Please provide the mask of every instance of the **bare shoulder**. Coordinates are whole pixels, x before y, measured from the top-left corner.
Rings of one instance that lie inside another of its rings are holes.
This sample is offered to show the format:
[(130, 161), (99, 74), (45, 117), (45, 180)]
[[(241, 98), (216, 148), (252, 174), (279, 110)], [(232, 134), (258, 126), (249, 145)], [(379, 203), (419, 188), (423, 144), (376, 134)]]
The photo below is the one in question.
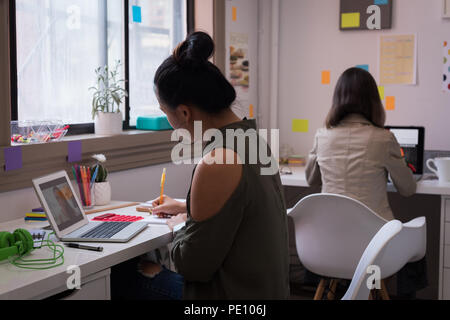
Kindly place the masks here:
[(240, 183), (243, 168), (238, 156), (233, 150), (225, 149), (215, 149), (204, 157), (198, 165), (193, 178), (191, 192), (191, 215), (194, 220), (199, 222), (207, 220), (215, 216), (223, 207), (232, 195)]

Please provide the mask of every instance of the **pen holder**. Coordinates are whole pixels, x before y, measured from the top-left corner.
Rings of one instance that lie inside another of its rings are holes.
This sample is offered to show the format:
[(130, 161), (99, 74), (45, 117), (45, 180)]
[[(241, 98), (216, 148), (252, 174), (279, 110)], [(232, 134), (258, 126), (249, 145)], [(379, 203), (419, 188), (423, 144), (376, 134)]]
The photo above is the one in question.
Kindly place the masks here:
[(96, 201), (96, 205), (98, 206), (102, 206), (107, 205), (111, 202), (111, 187), (109, 182), (107, 181), (108, 182), (104, 182), (94, 183), (93, 189), (94, 191), (94, 196)]
[(90, 192), (87, 200), (85, 195), (84, 194), (81, 198), (83, 209), (87, 210), (94, 209), (92, 208), (96, 205), (94, 187), (90, 188)]

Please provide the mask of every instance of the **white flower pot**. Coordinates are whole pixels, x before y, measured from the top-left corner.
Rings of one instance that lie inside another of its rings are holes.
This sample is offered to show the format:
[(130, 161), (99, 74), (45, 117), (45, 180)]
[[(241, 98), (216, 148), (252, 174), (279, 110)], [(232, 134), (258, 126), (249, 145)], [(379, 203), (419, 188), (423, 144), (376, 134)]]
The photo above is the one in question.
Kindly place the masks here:
[(123, 118), (121, 112), (115, 113), (117, 112), (112, 113), (98, 112), (95, 118), (95, 133), (98, 135), (117, 135), (122, 133), (123, 129)]
[(109, 182), (102, 182), (100, 183), (95, 183), (93, 188), (94, 188), (95, 205), (97, 206), (101, 206), (108, 205), (111, 201), (111, 187)]

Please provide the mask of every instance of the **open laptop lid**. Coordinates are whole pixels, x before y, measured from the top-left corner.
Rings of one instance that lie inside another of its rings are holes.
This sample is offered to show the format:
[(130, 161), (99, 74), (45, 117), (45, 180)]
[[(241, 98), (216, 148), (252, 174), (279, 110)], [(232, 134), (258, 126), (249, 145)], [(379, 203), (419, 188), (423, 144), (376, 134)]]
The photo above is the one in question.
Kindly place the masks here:
[(388, 126), (385, 128), (392, 132), (396, 138), (404, 153), (406, 161), (408, 165), (412, 170), (414, 174), (423, 175), (424, 150), (425, 132), (425, 127), (401, 126)]
[(36, 192), (42, 206), (45, 211), (49, 221), (58, 238), (62, 238), (66, 235), (89, 223), (81, 204), (65, 171), (61, 171), (50, 175), (35, 179), (33, 179), (33, 186)]

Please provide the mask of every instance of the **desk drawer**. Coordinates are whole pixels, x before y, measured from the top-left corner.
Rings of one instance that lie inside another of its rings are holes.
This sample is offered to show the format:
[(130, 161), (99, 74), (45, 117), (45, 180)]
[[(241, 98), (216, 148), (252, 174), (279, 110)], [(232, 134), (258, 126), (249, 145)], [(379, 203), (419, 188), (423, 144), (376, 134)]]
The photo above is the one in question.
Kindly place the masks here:
[(448, 222), (446, 222), (444, 228), (444, 244), (446, 245), (450, 245), (450, 223)]
[(450, 222), (450, 199), (446, 198), (448, 199), (445, 199), (444, 207), (445, 213), (445, 220), (446, 222)]
[(106, 271), (95, 274), (94, 277), (85, 282), (82, 281), (81, 288), (80, 290), (75, 290), (69, 295), (60, 300), (110, 300), (110, 269), (106, 270)]
[(443, 297), (442, 295), (443, 300), (450, 300), (450, 269), (446, 268), (444, 268), (443, 275), (443, 284), (442, 282)]

